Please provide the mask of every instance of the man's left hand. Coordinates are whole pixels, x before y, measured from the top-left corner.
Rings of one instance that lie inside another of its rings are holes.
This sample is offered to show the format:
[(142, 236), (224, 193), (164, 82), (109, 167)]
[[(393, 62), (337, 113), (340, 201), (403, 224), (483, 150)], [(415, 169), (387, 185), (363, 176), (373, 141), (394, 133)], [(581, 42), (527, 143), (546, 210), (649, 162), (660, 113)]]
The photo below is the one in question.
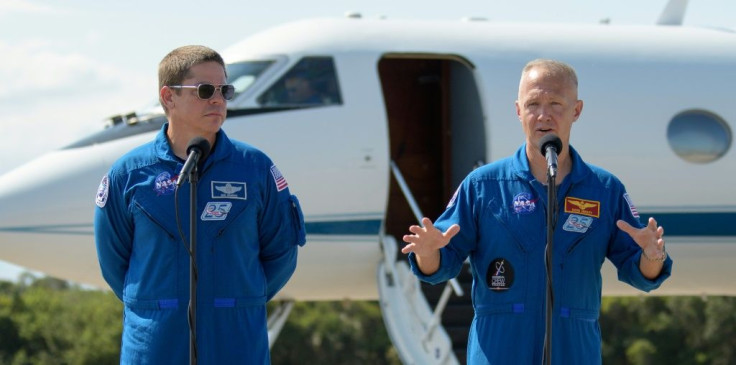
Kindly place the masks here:
[(665, 255), (664, 250), (664, 243), (663, 235), (664, 231), (663, 227), (659, 226), (654, 218), (650, 217), (647, 226), (640, 229), (634, 227), (622, 220), (618, 220), (616, 223), (618, 228), (630, 235), (635, 242), (640, 246), (643, 251), (643, 255), (652, 261), (661, 258)]

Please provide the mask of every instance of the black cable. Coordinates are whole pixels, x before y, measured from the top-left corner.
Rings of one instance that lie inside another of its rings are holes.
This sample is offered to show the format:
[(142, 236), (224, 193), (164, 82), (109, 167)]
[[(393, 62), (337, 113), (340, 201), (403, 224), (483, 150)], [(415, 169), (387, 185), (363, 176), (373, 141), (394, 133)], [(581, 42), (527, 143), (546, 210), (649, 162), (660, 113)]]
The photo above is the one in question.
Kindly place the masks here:
[(553, 267), (552, 262), (554, 234), (557, 218), (557, 210), (558, 206), (557, 201), (555, 176), (548, 173), (547, 180), (548, 205), (547, 218), (547, 242), (545, 250), (545, 266), (547, 282), (546, 299), (545, 337), (544, 348), (543, 363), (547, 365), (551, 364), (552, 321), (554, 304), (553, 281), (552, 275)]
[[(196, 260), (193, 260), (193, 253), (188, 245), (181, 226), (179, 211), (179, 201), (178, 197), (179, 189), (179, 185), (176, 185), (174, 196), (176, 225), (182, 243), (190, 258), (190, 262), (193, 262), (192, 269), (193, 270), (192, 275), (196, 280), (198, 277), (198, 272), (196, 264)], [(192, 352), (193, 359), (191, 359), (192, 363), (197, 364), (197, 344), (195, 331), (192, 325), (194, 313), (191, 304), (193, 303), (188, 303), (188, 315), (187, 319), (191, 338)]]

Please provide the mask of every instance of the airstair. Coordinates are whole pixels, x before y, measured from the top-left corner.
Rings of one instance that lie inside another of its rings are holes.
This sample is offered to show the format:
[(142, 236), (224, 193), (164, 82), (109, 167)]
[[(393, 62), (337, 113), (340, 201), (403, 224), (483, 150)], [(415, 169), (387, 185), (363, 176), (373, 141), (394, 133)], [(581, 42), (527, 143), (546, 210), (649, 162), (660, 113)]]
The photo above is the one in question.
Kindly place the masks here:
[[(443, 284), (433, 285), (420, 282), (411, 271), (409, 264), (404, 255), (399, 252), (397, 239), (391, 235), (382, 234), (382, 247), (385, 258), (378, 264), (377, 277), (382, 314), (387, 331), (401, 359), (404, 364), (464, 364), (469, 327), (473, 316), (473, 311), (469, 293), (472, 283), (472, 277), (469, 272), (467, 263), (458, 277)], [(392, 171), (418, 222), (423, 216), (397, 166), (392, 162)]]
[(281, 301), (276, 307), (271, 310), (267, 319), (267, 323), (269, 346), (270, 350), (278, 337), (286, 322), (294, 306), (294, 301)]

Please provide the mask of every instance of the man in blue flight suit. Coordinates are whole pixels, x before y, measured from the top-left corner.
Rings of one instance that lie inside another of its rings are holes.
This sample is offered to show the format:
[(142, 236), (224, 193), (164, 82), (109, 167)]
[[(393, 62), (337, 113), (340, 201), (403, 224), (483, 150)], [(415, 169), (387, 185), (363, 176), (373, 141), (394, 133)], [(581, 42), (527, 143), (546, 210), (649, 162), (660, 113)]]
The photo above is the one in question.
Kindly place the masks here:
[(546, 279), (545, 264), (547, 192), (547, 161), (540, 151), (540, 141), (546, 134), (557, 134), (562, 142), (557, 175), (558, 217), (554, 236), (553, 269), (552, 273), (554, 296), (551, 351), (553, 364), (601, 364), (601, 338), (598, 320), (601, 298), (601, 267), (606, 257), (617, 267), (619, 279), (643, 291), (655, 290), (671, 273), (672, 261), (665, 252), (662, 228), (651, 217), (645, 227), (640, 223), (638, 214), (622, 183), (606, 170), (585, 163), (569, 142), (572, 124), (579, 118), (583, 105), (577, 94), (577, 75), (569, 65), (557, 61), (540, 59), (528, 63), (522, 71), (516, 109), (527, 139), (514, 155), (476, 169), (466, 177), (443, 213), (434, 224), (427, 218), (423, 218), (422, 226), (412, 225), (403, 240), (408, 243), (401, 251), (408, 254), (414, 272), (420, 279), (432, 283), (439, 283), (455, 277), (469, 255), (473, 277), (472, 297), (475, 315), (470, 329), (467, 360), (469, 364), (541, 364), (544, 352)]
[[(228, 84), (223, 60), (217, 52), (202, 46), (184, 46), (171, 51), (159, 64), (159, 98), (168, 120), (154, 140), (129, 152), (115, 163), (101, 182), (96, 199), (95, 234), (98, 256), (103, 276), (124, 306), (121, 364), (183, 364), (189, 362), (190, 333), (188, 324), (189, 280), (190, 274), (189, 237), (181, 237), (179, 232), (189, 232), (189, 197), (190, 184), (182, 184), (175, 195), (177, 176), (187, 158), (189, 142), (196, 137), (204, 137), (212, 147), (211, 153), (199, 165), (199, 183), (197, 187), (197, 240), (196, 257), (198, 277), (196, 322), (197, 360), (199, 364), (270, 364), (266, 319), (266, 303), (284, 286), (295, 270), (298, 246), (305, 244), (303, 216), (296, 197), (290, 194), (286, 179), (264, 153), (244, 143), (229, 139), (221, 128), (225, 120), (227, 101), (233, 98), (235, 89)], [(178, 208), (181, 230), (177, 226), (175, 196), (180, 198)]]

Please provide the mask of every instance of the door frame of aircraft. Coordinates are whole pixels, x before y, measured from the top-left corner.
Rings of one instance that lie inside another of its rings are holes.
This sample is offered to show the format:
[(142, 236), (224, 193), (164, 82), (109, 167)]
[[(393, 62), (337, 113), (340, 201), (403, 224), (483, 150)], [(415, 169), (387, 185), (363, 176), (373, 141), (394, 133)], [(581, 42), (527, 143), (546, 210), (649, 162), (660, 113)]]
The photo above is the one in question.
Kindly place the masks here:
[[(434, 220), (441, 214), (458, 185), (466, 175), (486, 159), (486, 136), (484, 113), (473, 64), (461, 56), (442, 54), (404, 54), (392, 53), (383, 55), (378, 63), (378, 67), (388, 122), (390, 157), (401, 172), (423, 215)], [(417, 222), (396, 180), (391, 179), (386, 213), (385, 232), (399, 239), (407, 232), (408, 226)]]

